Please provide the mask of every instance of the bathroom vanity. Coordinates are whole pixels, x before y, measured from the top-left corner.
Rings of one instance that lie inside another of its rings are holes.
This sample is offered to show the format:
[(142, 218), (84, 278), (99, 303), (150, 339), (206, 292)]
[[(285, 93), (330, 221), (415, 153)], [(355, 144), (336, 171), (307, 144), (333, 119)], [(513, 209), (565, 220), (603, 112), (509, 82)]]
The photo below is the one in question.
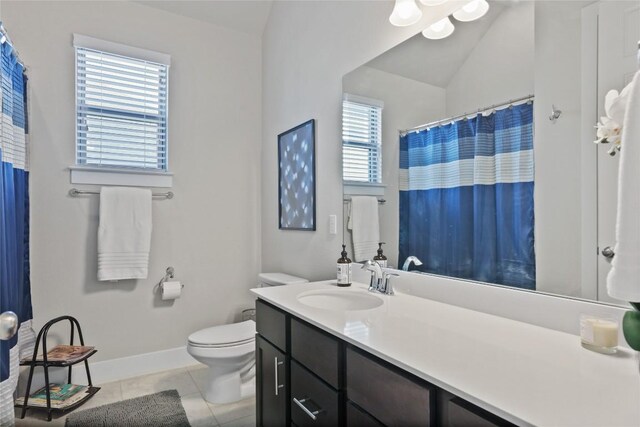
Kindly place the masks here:
[(637, 425), (640, 414), (640, 377), (635, 353), (623, 352), (615, 358), (583, 350), (577, 336), (401, 293), (391, 296), (371, 294), (362, 283), (347, 289), (336, 288), (334, 280), (251, 291), (257, 295), (257, 422), (258, 426), (303, 425), (347, 426), (416, 425), (426, 426), (589, 425)]

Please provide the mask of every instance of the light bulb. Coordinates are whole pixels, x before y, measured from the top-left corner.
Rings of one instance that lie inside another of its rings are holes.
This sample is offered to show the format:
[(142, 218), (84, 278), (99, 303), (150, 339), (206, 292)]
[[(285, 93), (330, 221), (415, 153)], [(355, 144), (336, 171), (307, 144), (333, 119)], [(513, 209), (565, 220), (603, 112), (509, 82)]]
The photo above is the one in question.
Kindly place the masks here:
[(449, 0), (420, 0), (421, 3), (426, 6), (436, 6), (444, 3)]
[(448, 17), (445, 18), (433, 24), (422, 32), (423, 36), (429, 39), (437, 40), (446, 38), (454, 32), (455, 28), (454, 26)]
[(409, 26), (419, 21), (422, 16), (422, 10), (416, 5), (415, 0), (396, 0), (394, 8), (389, 18), (390, 23), (396, 26)]
[(489, 9), (489, 3), (485, 0), (473, 0), (452, 14), (457, 21), (466, 22), (475, 20), (480, 18), (486, 14)]

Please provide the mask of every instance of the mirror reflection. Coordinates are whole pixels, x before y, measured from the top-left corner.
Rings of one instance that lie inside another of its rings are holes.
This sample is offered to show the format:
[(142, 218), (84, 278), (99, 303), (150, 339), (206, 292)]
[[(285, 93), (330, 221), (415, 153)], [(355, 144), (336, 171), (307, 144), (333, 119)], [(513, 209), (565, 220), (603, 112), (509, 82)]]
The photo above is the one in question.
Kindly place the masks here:
[(437, 40), (420, 33), (343, 76), (343, 117), (344, 239), (356, 262), (377, 257), (391, 267), (621, 304), (606, 295), (606, 276), (610, 268), (615, 228), (618, 158), (607, 144), (596, 144), (596, 122), (604, 113), (604, 96), (611, 89), (621, 90), (636, 72), (640, 28), (640, 4), (636, 1), (539, 1), (491, 2), (487, 14), (474, 22), (461, 22), (450, 16), (455, 31)]

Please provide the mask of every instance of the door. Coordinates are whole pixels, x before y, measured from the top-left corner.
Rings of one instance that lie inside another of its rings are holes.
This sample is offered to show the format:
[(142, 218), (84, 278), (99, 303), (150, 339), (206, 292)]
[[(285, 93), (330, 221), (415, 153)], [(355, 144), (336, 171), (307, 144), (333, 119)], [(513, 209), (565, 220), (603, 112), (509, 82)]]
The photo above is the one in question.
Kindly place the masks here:
[(256, 354), (257, 394), (256, 398), (257, 420), (257, 425), (267, 427), (279, 427), (287, 425), (287, 405), (288, 401), (287, 372), (285, 360), (285, 354), (272, 345), (259, 335), (256, 335)]
[[(600, 1), (598, 15), (598, 117), (604, 116), (604, 99), (607, 92), (612, 89), (620, 90), (630, 82), (638, 67), (637, 55), (640, 38), (640, 0), (630, 1)], [(617, 193), (618, 171), (620, 155), (611, 156), (606, 152), (610, 149), (610, 144), (600, 144), (597, 152), (598, 201), (598, 301), (621, 303), (607, 295), (606, 279), (611, 267), (611, 258), (607, 256), (606, 248), (614, 249), (617, 206)]]

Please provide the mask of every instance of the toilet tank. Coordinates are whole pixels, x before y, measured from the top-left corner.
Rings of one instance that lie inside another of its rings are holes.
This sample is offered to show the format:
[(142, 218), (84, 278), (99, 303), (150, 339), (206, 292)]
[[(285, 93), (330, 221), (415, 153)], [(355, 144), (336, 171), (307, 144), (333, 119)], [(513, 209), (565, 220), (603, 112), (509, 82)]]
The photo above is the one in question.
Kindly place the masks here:
[(306, 283), (309, 281), (306, 279), (290, 275), (283, 273), (260, 273), (258, 277), (259, 283), (259, 287), (274, 286), (288, 285), (302, 283)]

